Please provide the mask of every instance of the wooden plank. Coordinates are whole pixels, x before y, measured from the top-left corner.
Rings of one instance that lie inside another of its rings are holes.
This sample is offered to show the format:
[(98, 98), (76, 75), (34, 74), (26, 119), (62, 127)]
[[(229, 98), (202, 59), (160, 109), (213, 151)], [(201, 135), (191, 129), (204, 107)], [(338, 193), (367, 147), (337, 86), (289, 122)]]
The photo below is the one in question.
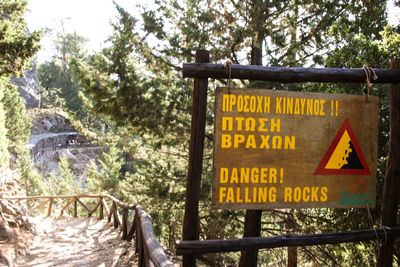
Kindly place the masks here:
[(163, 249), (157, 240), (154, 234), (151, 217), (144, 212), (143, 208), (139, 205), (137, 205), (137, 210), (140, 223), (140, 232), (142, 235), (145, 248), (145, 252), (155, 266), (174, 266), (172, 262), (167, 258)]
[(240, 239), (220, 240), (185, 241), (176, 244), (176, 254), (178, 255), (193, 254), (191, 253), (199, 254), (225, 252), (231, 252), (249, 249), (255, 249), (302, 246), (307, 246), (344, 243), (365, 241), (372, 240), (376, 240), (378, 235), (380, 240), (384, 240), (385, 236), (392, 238), (400, 236), (400, 227), (393, 227), (389, 229), (372, 229), (343, 232), (318, 234), (296, 235), (285, 235), (269, 237), (249, 237)]
[(60, 215), (60, 217), (63, 216), (65, 209), (67, 209), (72, 202), (74, 202), (74, 200), (69, 200), (65, 206), (61, 209), (59, 217)]
[(213, 193), (212, 198), (213, 207), (221, 209), (254, 209), (279, 208), (366, 207), (366, 201), (371, 208), (375, 205), (378, 120), (379, 98), (374, 96), (350, 95), (253, 89), (218, 88), (216, 94), (214, 137)]
[(49, 202), (49, 199), (46, 200), (37, 206), (32, 208), (32, 209), (29, 210), (32, 212), (42, 207), (47, 203)]
[[(390, 131), (389, 144), (389, 151), (382, 199), (381, 214), (381, 227), (387, 226), (391, 227), (397, 225), (400, 182), (400, 148), (400, 83), (396, 84), (392, 84), (389, 94)], [(394, 238), (389, 238), (378, 248), (377, 266), (381, 267), (386, 266), (392, 266), (393, 260)], [(390, 66), (394, 69), (400, 69), (400, 59), (393, 59)]]
[[(297, 68), (275, 67), (256, 66), (252, 65), (248, 66), (244, 65), (233, 64), (231, 68), (231, 79), (242, 79), (266, 81), (280, 82), (284, 83), (315, 82), (357, 83), (366, 83), (365, 71), (361, 68), (350, 69), (340, 68)], [(202, 63), (183, 63), (183, 77), (194, 78), (208, 78), (227, 79), (228, 75), (228, 68), (222, 64)], [(400, 70), (388, 69), (373, 69), (379, 78), (373, 82), (375, 83), (400, 83)]]
[(99, 200), (95, 207), (88, 213), (88, 217), (91, 217), (93, 214), (101, 204), (101, 199), (99, 199)]
[[(194, 82), (194, 89), (192, 99), (191, 135), (189, 151), (189, 159), (188, 174), (186, 190), (186, 194), (185, 209), (183, 227), (183, 240), (196, 240), (199, 238), (198, 227), (198, 215), (199, 201), (203, 156), (205, 129), (207, 98), (207, 94), (208, 82), (207, 78), (196, 78)], [(196, 53), (196, 62), (209, 62), (209, 52), (205, 50), (198, 50)], [(195, 266), (196, 262), (195, 257), (190, 255), (185, 255), (183, 259), (183, 266)]]
[(87, 213), (90, 213), (90, 209), (78, 198), (75, 199), (89, 212)]
[(135, 208), (135, 204), (129, 205), (121, 201), (110, 195), (106, 194), (79, 194), (77, 195), (59, 195), (39, 196), (0, 196), (0, 198), (10, 200), (26, 200), (47, 199), (51, 198), (55, 199), (59, 199), (78, 198), (98, 198), (100, 197), (107, 198), (113, 201), (119, 206), (125, 208), (129, 210), (134, 210)]
[(110, 211), (106, 202), (104, 198), (102, 198), (102, 204), (106, 212), (106, 215), (109, 216), (110, 212)]

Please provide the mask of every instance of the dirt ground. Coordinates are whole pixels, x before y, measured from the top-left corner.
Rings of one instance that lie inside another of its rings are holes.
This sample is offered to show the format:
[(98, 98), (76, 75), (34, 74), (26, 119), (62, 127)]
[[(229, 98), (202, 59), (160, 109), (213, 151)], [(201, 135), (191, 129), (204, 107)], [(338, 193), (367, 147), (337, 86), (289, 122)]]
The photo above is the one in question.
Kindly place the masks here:
[(102, 266), (106, 267), (111, 266), (136, 266), (133, 242), (122, 241), (120, 237), (121, 233), (112, 227), (112, 223), (107, 224), (107, 220), (99, 220), (95, 218), (80, 217), (82, 218), (64, 217), (59, 218), (51, 217), (39, 216), (33, 218), (34, 222), (37, 226), (35, 235), (32, 244), (29, 248), (26, 256), (17, 258), (17, 266), (39, 266), (43, 267), (52, 266)]

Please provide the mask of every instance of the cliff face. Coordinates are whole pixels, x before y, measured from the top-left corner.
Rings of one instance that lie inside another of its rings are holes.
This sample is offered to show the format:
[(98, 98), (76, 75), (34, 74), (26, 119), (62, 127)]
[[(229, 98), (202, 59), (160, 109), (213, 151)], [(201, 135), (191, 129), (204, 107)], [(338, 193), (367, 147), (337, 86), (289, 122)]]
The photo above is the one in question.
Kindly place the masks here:
[(11, 78), (11, 82), (15, 85), (18, 86), (18, 90), (23, 99), (25, 105), (27, 109), (31, 108), (35, 108), (40, 106), (40, 88), (37, 67), (36, 62), (32, 61), (31, 70), (24, 71), (24, 77), (20, 78)]

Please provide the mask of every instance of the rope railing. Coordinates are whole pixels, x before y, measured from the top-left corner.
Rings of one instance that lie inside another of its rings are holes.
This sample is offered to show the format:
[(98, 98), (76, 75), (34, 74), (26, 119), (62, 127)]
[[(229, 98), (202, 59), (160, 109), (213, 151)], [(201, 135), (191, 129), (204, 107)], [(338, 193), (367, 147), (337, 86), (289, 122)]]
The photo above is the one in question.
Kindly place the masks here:
[[(105, 214), (109, 223), (113, 220), (114, 228), (119, 228), (122, 232), (122, 239), (131, 242), (135, 234), (135, 245), (139, 260), (138, 266), (158, 266), (162, 267), (173, 266), (173, 263), (169, 260), (154, 234), (151, 217), (145, 212), (140, 204), (130, 205), (125, 203), (108, 194), (80, 194), (76, 195), (61, 195), (39, 196), (0, 196), (1, 199), (18, 201), (25, 200), (29, 201), (42, 199), (45, 201), (30, 209), (31, 211), (39, 209), (48, 203), (47, 216), (51, 216), (53, 208), (53, 203), (55, 199), (64, 199), (69, 201), (61, 208), (60, 215), (61, 217), (71, 204), (73, 204), (73, 216), (78, 217), (78, 203), (81, 205), (90, 217), (99, 209), (99, 219), (105, 219)], [(80, 199), (87, 198), (98, 199), (96, 205), (91, 209)], [(136, 212), (131, 223), (129, 221), (129, 210)], [(107, 204), (106, 199), (112, 203), (109, 207)], [(122, 213), (122, 219), (120, 215)]]

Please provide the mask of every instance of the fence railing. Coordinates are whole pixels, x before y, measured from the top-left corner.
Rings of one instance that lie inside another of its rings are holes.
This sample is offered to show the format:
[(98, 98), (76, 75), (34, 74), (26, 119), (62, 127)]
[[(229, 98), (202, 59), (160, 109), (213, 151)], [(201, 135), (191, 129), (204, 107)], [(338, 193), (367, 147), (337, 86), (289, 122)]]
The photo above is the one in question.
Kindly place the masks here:
[[(132, 241), (135, 234), (135, 247), (138, 254), (138, 266), (173, 266), (173, 263), (169, 260), (154, 234), (151, 217), (145, 212), (140, 204), (130, 205), (125, 203), (108, 194), (81, 194), (77, 195), (28, 196), (0, 196), (2, 199), (19, 201), (24, 200), (44, 200), (43, 202), (30, 209), (30, 211), (36, 210), (48, 204), (47, 216), (51, 216), (53, 209), (53, 203), (55, 199), (69, 200), (62, 208), (59, 215), (62, 216), (69, 206), (73, 204), (73, 216), (78, 217), (78, 203), (82, 206), (90, 218), (99, 208), (99, 219), (104, 219), (107, 217), (108, 222), (113, 221), (115, 229), (120, 228), (122, 232), (122, 240)], [(98, 199), (97, 204), (91, 209), (81, 200), (85, 198), (94, 199)], [(129, 221), (129, 211), (134, 211), (134, 216), (132, 222)], [(110, 209), (106, 200), (110, 200)]]

